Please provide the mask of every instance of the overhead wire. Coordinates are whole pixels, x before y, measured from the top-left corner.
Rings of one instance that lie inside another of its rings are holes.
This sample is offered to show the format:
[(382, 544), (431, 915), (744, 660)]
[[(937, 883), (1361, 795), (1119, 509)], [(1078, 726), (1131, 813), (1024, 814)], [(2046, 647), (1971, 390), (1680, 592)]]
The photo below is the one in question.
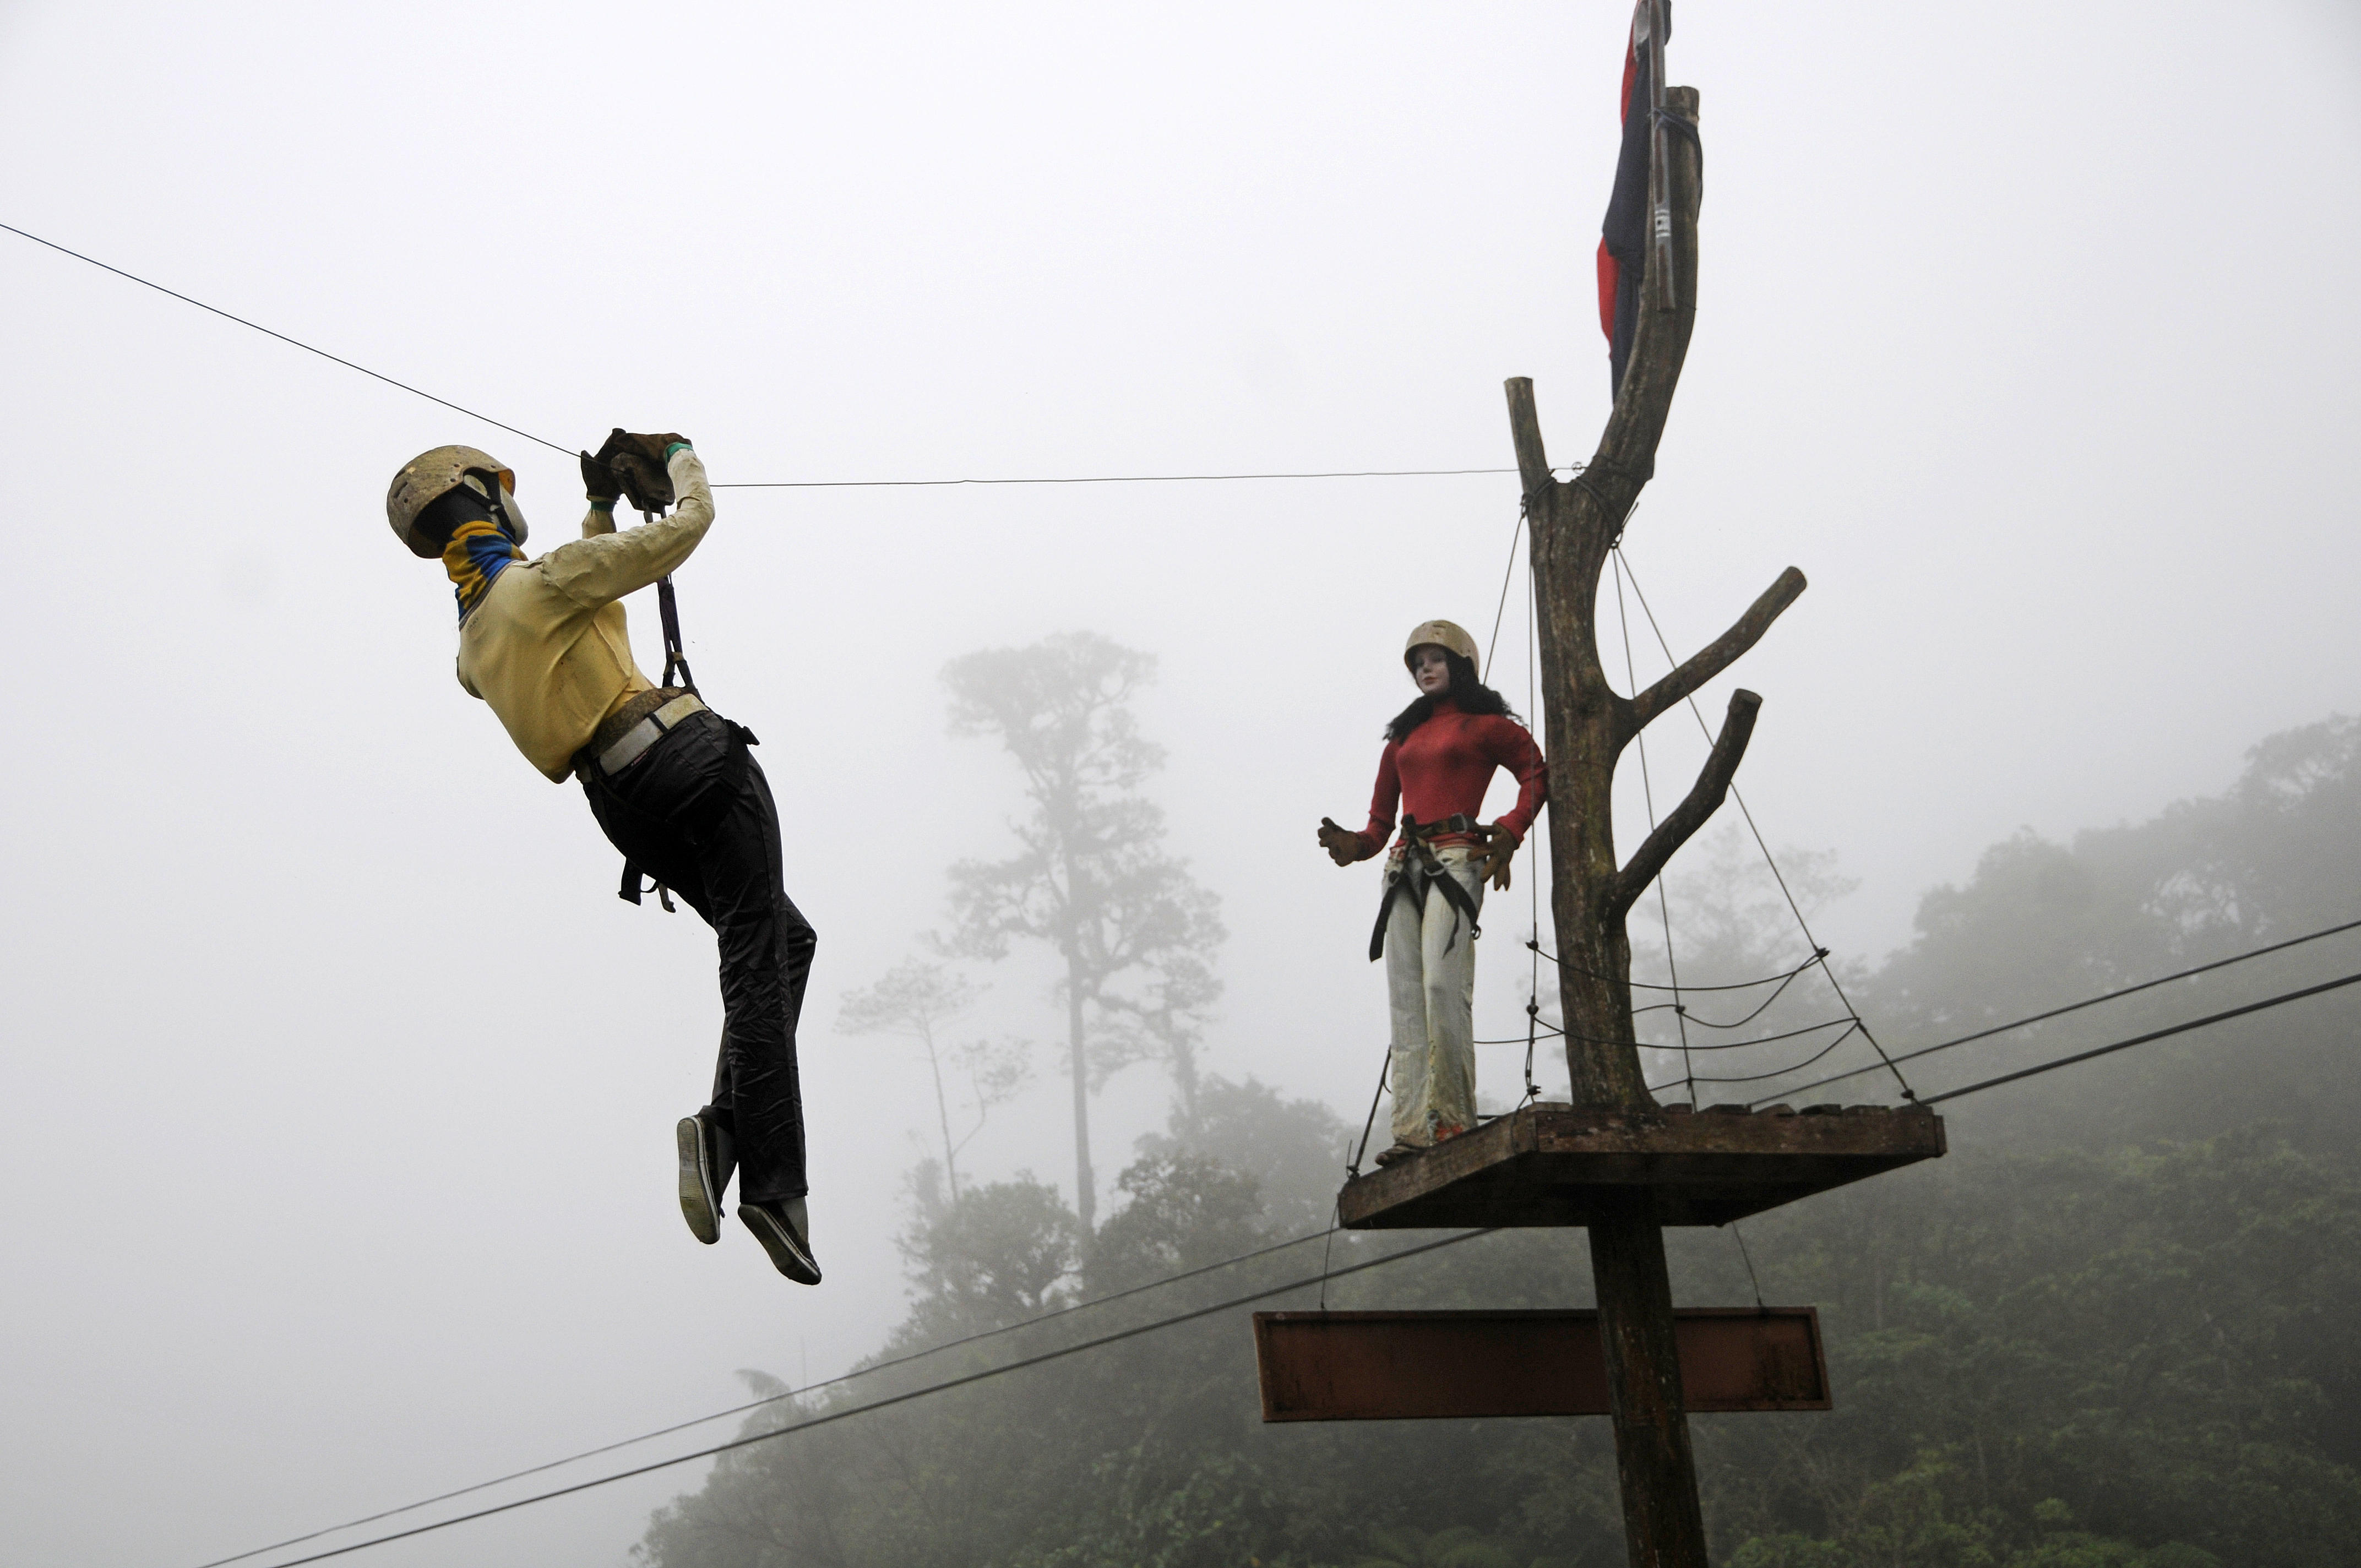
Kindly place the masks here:
[[(1909, 1061), (2189, 978), (2360, 928), (2361, 918), (2338, 924), (2126, 987), (2123, 987), (1895, 1056), (1895, 1062)], [(1782, 1092), (1800, 1093), (1878, 1069), (1874, 1064), (1828, 1077)]]
[(1488, 1227), (1466, 1231), (1357, 1264), (1250, 1292), (1069, 1345), (838, 1410), (823, 1411), (803, 1420), (524, 1497), (275, 1563), (271, 1568), (296, 1568), (423, 1535), (803, 1432), (844, 1420), (911, 1402), (1199, 1320), (1247, 1304), (1426, 1254), (1494, 1233)]
[(0, 223), (0, 228), (51, 249), (296, 347), (437, 404), (570, 456), (575, 455), (575, 450), (557, 444), (275, 330), (13, 225)]
[(2361, 982), (2361, 971), (2153, 1031), (1927, 1097), (1918, 1102), (1930, 1105), (2037, 1076), (2125, 1049)]
[(200, 1564), (196, 1568), (221, 1568), (261, 1554), (410, 1512), (665, 1436), (867, 1377), (952, 1351), (992, 1340), (1273, 1255), (1322, 1238), (1325, 1232), (1311, 1232), (1284, 1241), (965, 1336), (853, 1369), (843, 1374), (607, 1443), (473, 1484)]
[[(1350, 470), (1019, 477), (747, 481), (712, 481), (711, 488), (930, 488), (970, 486), (1034, 486), (1384, 478), (1515, 474), (1514, 466), (1391, 470)], [(553, 441), (274, 329), (21, 228), (0, 222), (0, 229), (46, 247), (489, 425), (570, 457), (578, 450)]]

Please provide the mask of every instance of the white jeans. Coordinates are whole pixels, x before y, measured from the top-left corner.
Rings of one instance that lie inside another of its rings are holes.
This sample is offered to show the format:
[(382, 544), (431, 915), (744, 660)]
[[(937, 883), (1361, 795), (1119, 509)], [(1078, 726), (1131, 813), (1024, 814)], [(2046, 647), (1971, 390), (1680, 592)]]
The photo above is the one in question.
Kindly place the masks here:
[[(1396, 1143), (1417, 1146), (1433, 1145), (1438, 1128), (1465, 1131), (1475, 1126), (1475, 1059), (1472, 1024), (1475, 938), (1466, 921), (1412, 861), (1405, 867), (1396, 854), (1387, 864), (1387, 886), (1410, 879), (1393, 896), (1388, 913), (1385, 953), (1392, 1029), (1389, 1079), (1393, 1098), (1392, 1132)], [(1484, 892), (1480, 848), (1447, 845), (1432, 852), (1479, 912)], [(1416, 893), (1425, 892), (1422, 910)]]

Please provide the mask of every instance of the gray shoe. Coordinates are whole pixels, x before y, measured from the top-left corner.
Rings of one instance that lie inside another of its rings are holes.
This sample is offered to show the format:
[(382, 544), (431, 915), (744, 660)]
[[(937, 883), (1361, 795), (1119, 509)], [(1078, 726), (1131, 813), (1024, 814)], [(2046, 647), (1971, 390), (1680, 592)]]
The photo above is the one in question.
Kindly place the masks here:
[(742, 1223), (752, 1232), (779, 1272), (796, 1283), (817, 1286), (822, 1278), (804, 1234), (787, 1214), (785, 1204), (741, 1201), (739, 1212)]
[(729, 1135), (699, 1115), (681, 1119), (676, 1126), (679, 1201), (686, 1223), (697, 1240), (709, 1245), (718, 1242), (722, 1213), (721, 1193), (728, 1181), (731, 1164), (726, 1149)]

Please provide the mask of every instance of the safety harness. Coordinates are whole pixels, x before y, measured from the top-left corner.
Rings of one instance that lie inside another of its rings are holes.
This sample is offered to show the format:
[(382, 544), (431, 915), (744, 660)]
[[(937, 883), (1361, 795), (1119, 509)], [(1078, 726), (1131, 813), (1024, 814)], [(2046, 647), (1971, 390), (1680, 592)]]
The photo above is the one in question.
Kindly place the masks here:
[[(1403, 818), (1404, 864), (1400, 874), (1389, 880), (1381, 899), (1369, 948), (1370, 961), (1382, 958), (1390, 909), (1396, 898), (1406, 894), (1414, 899), (1422, 916), (1429, 888), (1438, 889), (1455, 912), (1466, 919), (1473, 939), (1481, 936), (1477, 906), (1471, 895), (1442, 864), (1427, 840), (1448, 835), (1473, 835), (1482, 843), (1492, 830), (1463, 814), (1455, 814), (1440, 824), (1422, 825), (1406, 814)], [(1446, 953), (1457, 937), (1455, 927), (1445, 947)]]
[[(666, 699), (628, 727), (625, 735), (594, 757), (588, 747), (577, 765), (598, 768), (602, 777), (618, 773), (633, 763), (662, 737), (695, 712), (711, 711), (701, 700), (685, 652), (675, 589), (670, 573), (656, 583), (665, 658), (658, 691), (646, 696)], [(645, 872), (626, 857), (617, 895), (638, 906), (647, 890)], [(724, 719), (731, 733), (747, 746), (760, 744), (751, 729)], [(676, 912), (666, 886), (660, 882), (650, 883), (665, 913)], [(642, 523), (652, 523), (663, 512), (642, 507)]]

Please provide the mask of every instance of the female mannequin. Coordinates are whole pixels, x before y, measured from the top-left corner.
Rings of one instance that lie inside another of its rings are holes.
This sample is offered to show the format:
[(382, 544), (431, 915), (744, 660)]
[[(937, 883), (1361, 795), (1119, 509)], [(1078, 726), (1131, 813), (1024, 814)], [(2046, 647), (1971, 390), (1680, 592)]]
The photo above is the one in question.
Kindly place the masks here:
[[(1422, 695), (1389, 726), (1367, 829), (1356, 833), (1323, 817), (1318, 840), (1339, 867), (1369, 858), (1385, 849), (1400, 805), (1403, 831), (1388, 854), (1383, 896), (1369, 956), (1386, 958), (1391, 1022), (1392, 1146), (1377, 1157), (1382, 1166), (1467, 1130), (1476, 1124), (1472, 1012), (1475, 937), (1486, 882), (1504, 890), (1510, 883), (1510, 861), (1546, 797), (1543, 758), (1530, 734), (1498, 693), (1480, 684), (1473, 639), (1454, 622), (1423, 622), (1409, 637), (1403, 657)], [(1477, 820), (1496, 768), (1511, 771), (1521, 787), (1515, 807), (1488, 827)]]

